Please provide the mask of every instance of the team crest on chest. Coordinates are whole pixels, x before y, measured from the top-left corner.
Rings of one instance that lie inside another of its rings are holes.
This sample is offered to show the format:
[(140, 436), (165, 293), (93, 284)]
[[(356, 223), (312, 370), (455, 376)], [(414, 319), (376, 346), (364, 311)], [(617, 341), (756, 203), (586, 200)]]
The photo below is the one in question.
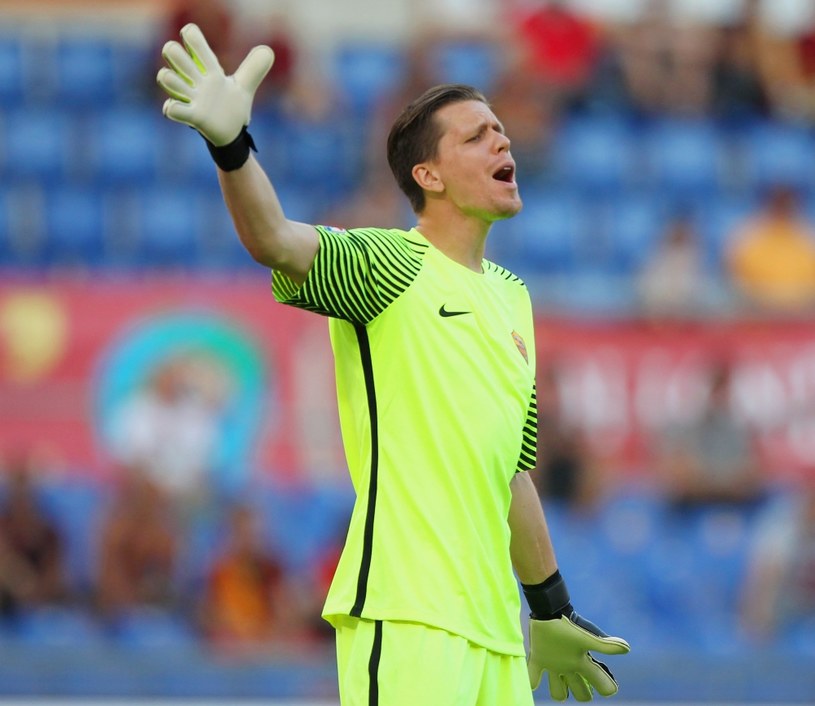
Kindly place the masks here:
[(519, 351), (528, 365), (529, 361), (528, 354), (525, 342), (521, 335), (516, 331), (513, 330), (511, 335)]

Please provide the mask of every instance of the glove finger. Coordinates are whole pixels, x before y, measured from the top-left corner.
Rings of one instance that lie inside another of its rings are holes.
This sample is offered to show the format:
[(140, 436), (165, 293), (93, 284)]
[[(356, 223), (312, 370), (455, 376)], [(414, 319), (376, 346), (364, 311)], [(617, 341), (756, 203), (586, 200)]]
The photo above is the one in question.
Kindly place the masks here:
[(611, 671), (604, 663), (600, 662), (587, 654), (588, 659), (585, 668), (581, 670), (581, 674), (594, 688), (599, 693), (604, 696), (611, 696), (617, 693), (618, 689), (618, 685)]
[(630, 650), (630, 646), (628, 642), (622, 638), (613, 636), (606, 636), (608, 637), (597, 638), (589, 648), (590, 650), (599, 652), (608, 655), (616, 655), (627, 654)]
[(189, 23), (180, 30), (180, 35), (183, 41), (187, 51), (203, 74), (217, 72), (223, 73), (219, 60), (212, 50), (199, 27), (193, 23)]
[(245, 89), (253, 96), (260, 84), (270, 70), (274, 62), (275, 56), (273, 50), (264, 44), (253, 48), (245, 58), (235, 73), (234, 77), (237, 83)]
[(160, 69), (157, 75), (157, 82), (166, 93), (175, 99), (184, 102), (189, 103), (191, 99), (193, 90), (191, 86), (187, 83), (171, 69), (165, 67)]
[(564, 674), (564, 678), (569, 689), (576, 700), (582, 702), (592, 701), (593, 696), (591, 688), (586, 680), (580, 674), (574, 673), (569, 674)]
[(531, 689), (534, 691), (540, 684), (542, 678), (543, 670), (536, 663), (531, 660), (529, 660), (527, 664), (528, 675)]
[(610, 655), (625, 654), (630, 651), (630, 645), (622, 638), (608, 635), (595, 625), (595, 624), (576, 613), (573, 613), (568, 620), (572, 625), (576, 627), (586, 640), (588, 649)]
[(185, 81), (190, 85), (195, 85), (194, 77), (199, 76), (201, 73), (193, 60), (181, 44), (172, 40), (166, 43), (162, 50), (162, 56), (171, 68)]
[(163, 105), (162, 111), (164, 116), (170, 119), (184, 124), (191, 125), (194, 118), (193, 113), (193, 109), (190, 104), (170, 98), (168, 98)]
[(553, 700), (560, 701), (565, 701), (568, 697), (568, 689), (566, 683), (561, 675), (551, 672), (548, 673), (548, 678), (550, 694)]

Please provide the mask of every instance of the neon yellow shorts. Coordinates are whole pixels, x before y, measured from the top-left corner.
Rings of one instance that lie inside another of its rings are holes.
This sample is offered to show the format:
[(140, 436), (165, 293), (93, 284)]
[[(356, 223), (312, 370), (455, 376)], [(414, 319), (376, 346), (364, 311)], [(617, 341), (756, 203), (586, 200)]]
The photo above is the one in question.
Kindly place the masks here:
[(533, 700), (524, 657), (495, 653), (448, 632), (416, 623), (365, 620), (349, 617), (335, 619), (340, 699), (342, 706), (532, 706)]

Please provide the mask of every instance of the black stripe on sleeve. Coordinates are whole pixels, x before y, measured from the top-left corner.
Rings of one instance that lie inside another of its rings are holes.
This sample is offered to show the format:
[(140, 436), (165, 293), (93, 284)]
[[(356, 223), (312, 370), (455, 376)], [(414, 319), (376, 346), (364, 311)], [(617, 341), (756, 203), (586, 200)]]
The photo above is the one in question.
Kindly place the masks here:
[(427, 245), (408, 240), (400, 230), (361, 229), (337, 232), (319, 228), (320, 236), (320, 247), (306, 281), (299, 287), (287, 279), (282, 273), (276, 272), (273, 279), (273, 291), (278, 300), (313, 312), (346, 320), (353, 323), (368, 323), (381, 313), (410, 286), (421, 268)]
[(521, 451), (518, 461), (516, 471), (528, 471), (534, 468), (536, 464), (537, 448), (537, 434), (538, 426), (537, 413), (536, 386), (533, 387), (528, 410), (523, 432)]
[(361, 325), (356, 325), (355, 329), (358, 341), (367, 394), (370, 423), (371, 461), (368, 494), (368, 499), (363, 538), (363, 547), (358, 577), (356, 598), (350, 614), (356, 617), (361, 617), (367, 593), (367, 585), (372, 558), (374, 523), (377, 495), (378, 473), (378, 419), (372, 360), (370, 345), (366, 328)]

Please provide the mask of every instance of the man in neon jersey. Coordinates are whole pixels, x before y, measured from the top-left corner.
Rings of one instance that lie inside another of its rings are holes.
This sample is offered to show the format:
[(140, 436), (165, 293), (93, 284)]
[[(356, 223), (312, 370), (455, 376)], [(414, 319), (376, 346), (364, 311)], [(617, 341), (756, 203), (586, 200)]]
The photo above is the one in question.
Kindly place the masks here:
[[(366, 228), (342, 231), (287, 220), (270, 181), (250, 152), (254, 145), (248, 131), (253, 96), (275, 58), (269, 47), (255, 47), (233, 76), (226, 76), (198, 27), (189, 24), (162, 50), (167, 66), (158, 73), (158, 82), (170, 96), (162, 110), (168, 118), (195, 127), (204, 137), (217, 167), (220, 185), (240, 239), (254, 259), (273, 270), (272, 289), (279, 301), (327, 316), (335, 360), (341, 426), (349, 470), (357, 495), (347, 539), (322, 615), (336, 628), (340, 696), (343, 706), (528, 706), (545, 670), (553, 698), (590, 701), (595, 691), (609, 697), (619, 688), (608, 668), (588, 653), (623, 654), (630, 648), (623, 638), (609, 637), (574, 611), (558, 567), (537, 493), (526, 471), (534, 466), (536, 429), (534, 329), (530, 298), (522, 280), (482, 257), (492, 222), (515, 215), (521, 207), (508, 138), (483, 96), (470, 86), (446, 85), (432, 88), (406, 108), (395, 122), (388, 139), (389, 165), (417, 215), (417, 226), (409, 231)], [(513, 566), (531, 609), (529, 659), (518, 619), (520, 603)]]

